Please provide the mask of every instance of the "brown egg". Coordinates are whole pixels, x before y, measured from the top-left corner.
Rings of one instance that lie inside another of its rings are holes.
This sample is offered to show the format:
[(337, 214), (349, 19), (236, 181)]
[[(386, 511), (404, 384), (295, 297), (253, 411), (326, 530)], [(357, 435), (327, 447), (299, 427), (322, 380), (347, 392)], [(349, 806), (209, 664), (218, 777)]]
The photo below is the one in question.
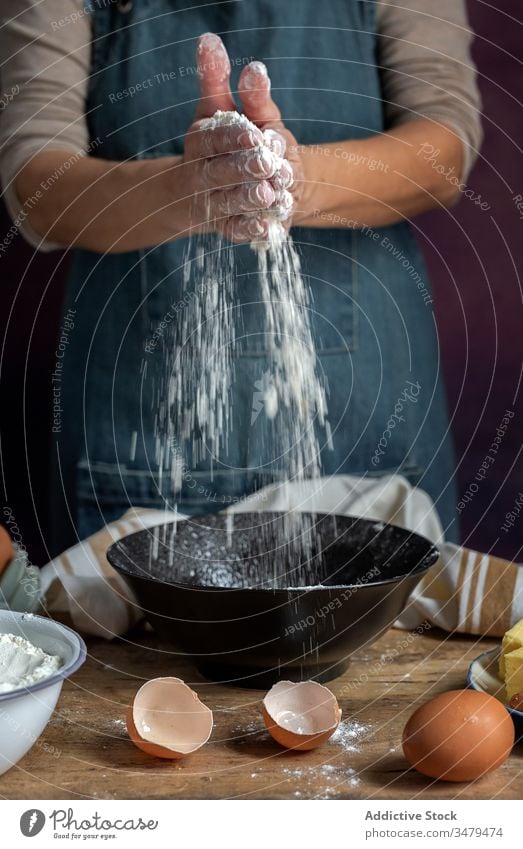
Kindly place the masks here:
[(14, 556), (15, 553), (11, 539), (6, 529), (0, 525), (0, 575), (2, 574)]
[(213, 727), (213, 715), (211, 710), (199, 700), (198, 695), (180, 679), (173, 677), (153, 679), (145, 683), (137, 692), (127, 714), (127, 729), (130, 737), (136, 746), (148, 754), (156, 757), (172, 759), (182, 758), (195, 751), (208, 741)]
[(514, 744), (515, 734), (513, 722), (505, 707), (495, 698), (485, 693), (471, 690), (454, 690), (442, 694), (425, 703), (412, 714), (405, 728), (403, 736), (403, 751), (408, 762), (421, 773), (432, 778), (458, 782), (474, 780), (500, 766), (508, 757)]
[(283, 747), (298, 750), (309, 750), (318, 747), (332, 735), (340, 722), (341, 712), (335, 697), (327, 688), (314, 681), (295, 683), (283, 681), (274, 685), (264, 698), (261, 710), (266, 727), (273, 738)]

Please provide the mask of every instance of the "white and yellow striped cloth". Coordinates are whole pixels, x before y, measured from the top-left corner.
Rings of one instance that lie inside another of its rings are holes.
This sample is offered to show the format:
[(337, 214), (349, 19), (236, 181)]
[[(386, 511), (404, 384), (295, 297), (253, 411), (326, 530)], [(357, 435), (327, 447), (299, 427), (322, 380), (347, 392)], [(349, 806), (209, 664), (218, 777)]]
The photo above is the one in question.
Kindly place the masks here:
[[(441, 555), (437, 563), (422, 579), (412, 594), (407, 607), (396, 626), (413, 630), (425, 621), (450, 632), (455, 631), (482, 635), (501, 636), (516, 622), (523, 618), (523, 568), (514, 563), (444, 542), (443, 532), (434, 504), (424, 491), (413, 487), (401, 476), (389, 476), (378, 479), (362, 479), (349, 476), (337, 476), (307, 482), (299, 487), (292, 484), (270, 486), (231, 508), (230, 513), (254, 510), (311, 510), (364, 517), (395, 524), (420, 533), (438, 545)], [(110, 638), (123, 634), (140, 619), (142, 614), (130, 588), (108, 563), (105, 552), (113, 542), (130, 533), (168, 521), (171, 514), (155, 510), (131, 509), (122, 518), (69, 549), (44, 567), (42, 573), (45, 604), (49, 611), (69, 611), (76, 628), (82, 632)]]

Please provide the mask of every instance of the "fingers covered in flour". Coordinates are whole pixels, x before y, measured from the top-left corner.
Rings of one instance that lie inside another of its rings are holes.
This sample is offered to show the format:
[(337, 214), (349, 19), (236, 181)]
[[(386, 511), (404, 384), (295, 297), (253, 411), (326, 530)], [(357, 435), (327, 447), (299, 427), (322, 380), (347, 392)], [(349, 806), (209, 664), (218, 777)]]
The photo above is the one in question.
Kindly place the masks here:
[(250, 215), (239, 215), (227, 218), (218, 228), (226, 238), (233, 242), (240, 243), (251, 242), (252, 240), (265, 239), (268, 234), (268, 223), (267, 219), (260, 216)]
[(290, 188), (294, 181), (293, 169), (290, 163), (286, 160), (283, 159), (278, 169), (271, 179), (271, 183), (276, 190), (284, 190)]
[(248, 151), (243, 151), (233, 154), (212, 157), (204, 161), (201, 176), (205, 187), (210, 190), (257, 180), (261, 181), (275, 177), (278, 171), (278, 164), (272, 154), (265, 146)]
[(245, 127), (236, 124), (215, 126), (212, 119), (200, 119), (191, 125), (185, 139), (185, 151), (187, 156), (194, 160), (203, 159), (217, 155), (231, 153), (256, 148), (263, 144), (263, 133), (255, 127)]
[(200, 98), (197, 109), (197, 117), (211, 116), (217, 109), (230, 110), (235, 108), (234, 102), (230, 88), (231, 63), (225, 46), (220, 37), (214, 33), (208, 32), (199, 37), (196, 50), (197, 70), (200, 81)]
[(239, 79), (238, 90), (245, 113), (249, 119), (256, 124), (266, 124), (279, 122), (281, 118), (280, 110), (271, 97), (271, 85), (266, 66), (261, 61), (253, 61), (243, 68)]
[(285, 156), (287, 145), (285, 137), (278, 131), (271, 129), (266, 129), (263, 133), (264, 144), (266, 144), (273, 153), (282, 158)]
[(275, 202), (276, 194), (269, 181), (261, 181), (257, 183), (246, 184), (227, 190), (219, 190), (210, 193), (210, 214), (215, 217), (240, 215), (242, 213), (250, 213), (269, 209)]

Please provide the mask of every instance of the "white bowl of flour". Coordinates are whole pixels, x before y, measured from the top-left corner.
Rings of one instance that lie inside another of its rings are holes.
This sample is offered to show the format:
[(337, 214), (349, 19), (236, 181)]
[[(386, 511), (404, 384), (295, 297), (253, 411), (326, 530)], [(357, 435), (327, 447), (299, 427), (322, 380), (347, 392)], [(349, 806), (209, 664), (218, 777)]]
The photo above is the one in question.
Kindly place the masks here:
[(44, 617), (4, 610), (0, 610), (0, 775), (7, 771), (31, 748), (45, 728), (53, 712), (62, 688), (63, 681), (82, 665), (86, 656), (85, 644), (78, 634), (65, 626)]

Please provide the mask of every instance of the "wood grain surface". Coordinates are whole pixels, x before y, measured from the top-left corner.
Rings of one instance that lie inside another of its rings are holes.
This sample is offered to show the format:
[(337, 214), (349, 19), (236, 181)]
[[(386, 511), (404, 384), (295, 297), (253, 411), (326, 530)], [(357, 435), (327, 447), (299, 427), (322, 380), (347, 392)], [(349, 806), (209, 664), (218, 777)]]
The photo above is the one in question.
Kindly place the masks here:
[[(206, 682), (183, 656), (177, 655), (153, 633), (138, 628), (125, 640), (88, 642), (88, 661), (64, 686), (56, 711), (40, 739), (16, 766), (0, 778), (0, 797), (11, 799), (164, 799), (168, 798), (357, 799), (521, 799), (523, 790), (523, 745), (515, 748), (508, 762), (494, 773), (472, 784), (453, 784), (431, 781), (409, 769), (400, 749), (403, 727), (414, 708), (433, 694), (464, 686), (469, 662), (482, 651), (494, 647), (496, 641), (450, 636), (434, 630), (411, 633), (393, 629), (370, 647), (355, 654), (347, 673), (329, 684), (343, 709), (343, 723), (334, 738), (318, 750), (303, 753), (281, 750), (265, 731), (258, 707), (263, 692)], [(147, 756), (129, 741), (124, 723), (125, 711), (138, 687), (147, 679), (171, 674), (183, 678), (214, 711), (215, 727), (209, 744), (182, 761), (161, 761)]]

